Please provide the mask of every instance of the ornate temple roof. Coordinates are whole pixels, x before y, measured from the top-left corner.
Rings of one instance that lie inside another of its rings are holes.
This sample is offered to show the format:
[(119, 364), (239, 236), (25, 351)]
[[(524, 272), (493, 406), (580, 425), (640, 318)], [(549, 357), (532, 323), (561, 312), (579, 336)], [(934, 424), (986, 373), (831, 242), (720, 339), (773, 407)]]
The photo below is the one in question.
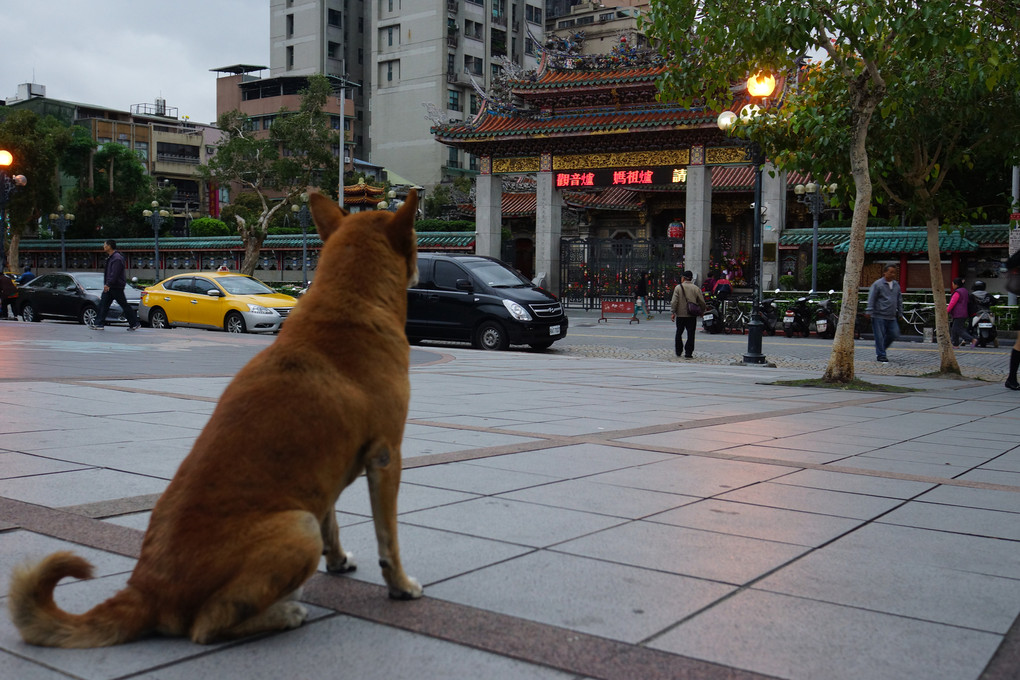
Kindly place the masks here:
[(358, 205), (367, 206), (374, 206), (384, 200), (384, 189), (365, 184), (363, 181), (357, 184), (344, 186), (344, 206)]
[(594, 133), (626, 133), (677, 130), (715, 126), (715, 115), (702, 109), (687, 110), (671, 105), (642, 105), (629, 108), (571, 110), (543, 115), (525, 116), (511, 114), (486, 112), (471, 123), (451, 123), (433, 130), (442, 141), (492, 141), (498, 139), (588, 135)]

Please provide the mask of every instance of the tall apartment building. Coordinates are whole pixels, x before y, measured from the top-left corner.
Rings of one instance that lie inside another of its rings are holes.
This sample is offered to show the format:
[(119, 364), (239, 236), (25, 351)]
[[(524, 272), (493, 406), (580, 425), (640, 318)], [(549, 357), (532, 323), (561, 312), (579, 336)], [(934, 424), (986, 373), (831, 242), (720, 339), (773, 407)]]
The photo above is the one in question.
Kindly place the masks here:
[(364, 96), (367, 59), (365, 45), (365, 9), (372, 1), (358, 0), (270, 0), (270, 78), (312, 75), (318, 73), (346, 80), (351, 85), (345, 89), (345, 96), (353, 102), (353, 114), (345, 127), (356, 154), (362, 158), (367, 158), (370, 149), (365, 118), (366, 101)]
[(544, 0), (381, 0), (370, 3), (369, 32), (366, 43), (372, 61), (368, 80), (370, 161), (428, 188), (456, 175), (477, 171), (477, 161), (464, 152), (437, 143), (430, 131), (432, 123), (426, 116), (425, 103), (434, 104), (440, 114), (457, 121), (477, 114), (483, 104), (470, 79), (487, 89), (501, 70), (500, 57), (505, 57), (529, 70), (537, 67), (540, 54), (538, 42), (544, 38)]

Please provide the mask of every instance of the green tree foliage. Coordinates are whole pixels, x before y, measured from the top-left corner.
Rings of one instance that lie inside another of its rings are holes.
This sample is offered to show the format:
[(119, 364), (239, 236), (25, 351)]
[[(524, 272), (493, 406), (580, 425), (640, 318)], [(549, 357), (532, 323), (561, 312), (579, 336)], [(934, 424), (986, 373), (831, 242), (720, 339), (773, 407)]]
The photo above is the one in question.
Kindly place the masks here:
[[(919, 75), (910, 60), (931, 64), (947, 54), (956, 57), (965, 81), (990, 91), (1013, 80), (1018, 16), (1010, 4), (997, 0), (928, 0), (918, 3), (895, 0), (758, 0), (711, 2), (705, 0), (688, 3), (662, 3), (654, 5), (646, 28), (672, 60), (661, 84), (663, 98), (720, 111), (734, 105), (734, 84), (762, 70), (787, 75), (791, 85), (806, 54), (821, 55), (807, 75), (803, 94), (784, 98), (778, 115), (759, 116), (737, 132), (761, 143), (778, 167), (807, 170), (817, 177), (841, 171), (853, 178), (853, 218), (843, 286), (843, 300), (856, 300), (862, 265), (867, 216), (874, 212), (870, 131), (881, 123), (873, 119), (901, 109), (910, 81)], [(856, 305), (844, 304), (825, 379), (834, 382), (848, 382), (854, 378), (852, 328)], [(998, 55), (982, 60), (975, 56), (981, 51)], [(808, 85), (815, 82), (824, 84), (824, 94)]]
[(225, 222), (219, 219), (208, 217), (204, 217), (191, 221), (189, 228), (191, 237), (206, 237), (229, 236), (234, 233)]
[[(153, 195), (152, 182), (138, 156), (123, 144), (111, 142), (103, 145), (93, 154), (91, 182), (87, 184), (84, 177), (75, 192), (76, 200), (75, 205), (76, 217), (73, 228), (68, 231), (78, 237), (101, 236), (105, 238), (138, 237), (151, 235), (151, 227), (143, 218), (142, 211), (148, 207)], [(169, 220), (164, 226), (169, 227)]]
[(221, 184), (234, 184), (258, 199), (257, 210), (244, 208), (230, 213), (245, 246), (245, 255), (241, 269), (242, 273), (252, 274), (257, 264), (260, 249), (273, 219), (279, 214), (278, 220), (309, 186), (335, 187), (339, 170), (338, 161), (332, 152), (333, 147), (339, 145), (339, 135), (329, 127), (329, 115), (324, 108), (333, 91), (329, 80), (320, 74), (309, 78), (308, 87), (302, 91), (299, 110), (295, 112), (281, 109), (267, 137), (256, 132), (247, 117), (239, 111), (228, 112), (219, 118), (219, 127), (228, 135), (218, 144), (215, 156), (201, 171), (206, 178)]
[(58, 158), (71, 140), (70, 130), (51, 115), (44, 118), (29, 110), (18, 110), (5, 117), (0, 123), (0, 148), (11, 152), (15, 160), (7, 170), (9, 175), (25, 175), (28, 181), (27, 185), (14, 190), (8, 205), (9, 224), (4, 239), (6, 262), (18, 263), (19, 243), (24, 230), (41, 216), (52, 212), (58, 204), (56, 185)]

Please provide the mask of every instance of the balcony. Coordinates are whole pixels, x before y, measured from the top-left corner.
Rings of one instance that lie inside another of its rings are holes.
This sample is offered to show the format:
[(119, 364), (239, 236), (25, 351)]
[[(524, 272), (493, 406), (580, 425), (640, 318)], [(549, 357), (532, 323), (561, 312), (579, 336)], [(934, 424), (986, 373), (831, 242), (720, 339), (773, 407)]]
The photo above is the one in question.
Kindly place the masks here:
[(447, 0), (447, 8), (448, 12), (452, 14), (456, 14), (459, 10), (459, 4), (458, 0)]
[(459, 34), (451, 32), (447, 36), (447, 47), (454, 49), (458, 46), (459, 40)]
[(506, 27), (507, 25), (507, 18), (505, 14), (498, 15), (492, 15), (492, 23), (499, 26)]

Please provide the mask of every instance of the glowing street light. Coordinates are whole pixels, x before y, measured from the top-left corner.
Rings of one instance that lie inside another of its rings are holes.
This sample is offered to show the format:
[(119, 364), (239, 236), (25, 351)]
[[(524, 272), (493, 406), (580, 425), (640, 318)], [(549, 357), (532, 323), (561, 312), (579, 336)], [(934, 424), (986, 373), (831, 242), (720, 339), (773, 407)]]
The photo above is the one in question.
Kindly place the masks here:
[[(762, 264), (761, 260), (762, 244), (761, 204), (762, 200), (762, 167), (766, 161), (764, 151), (756, 141), (745, 142), (754, 170), (754, 203), (753, 220), (752, 283), (753, 291), (751, 320), (748, 325), (748, 348), (742, 359), (745, 364), (760, 364), (765, 362), (765, 357), (762, 353), (762, 345), (763, 325), (760, 313), (762, 290)], [(748, 93), (752, 96), (764, 99), (770, 96), (775, 88), (775, 78), (767, 73), (760, 72), (747, 80)], [(724, 111), (717, 117), (717, 125), (723, 132), (729, 132), (738, 119), (737, 115), (731, 111)], [(745, 122), (759, 114), (762, 108), (752, 102), (741, 109), (740, 119)]]

